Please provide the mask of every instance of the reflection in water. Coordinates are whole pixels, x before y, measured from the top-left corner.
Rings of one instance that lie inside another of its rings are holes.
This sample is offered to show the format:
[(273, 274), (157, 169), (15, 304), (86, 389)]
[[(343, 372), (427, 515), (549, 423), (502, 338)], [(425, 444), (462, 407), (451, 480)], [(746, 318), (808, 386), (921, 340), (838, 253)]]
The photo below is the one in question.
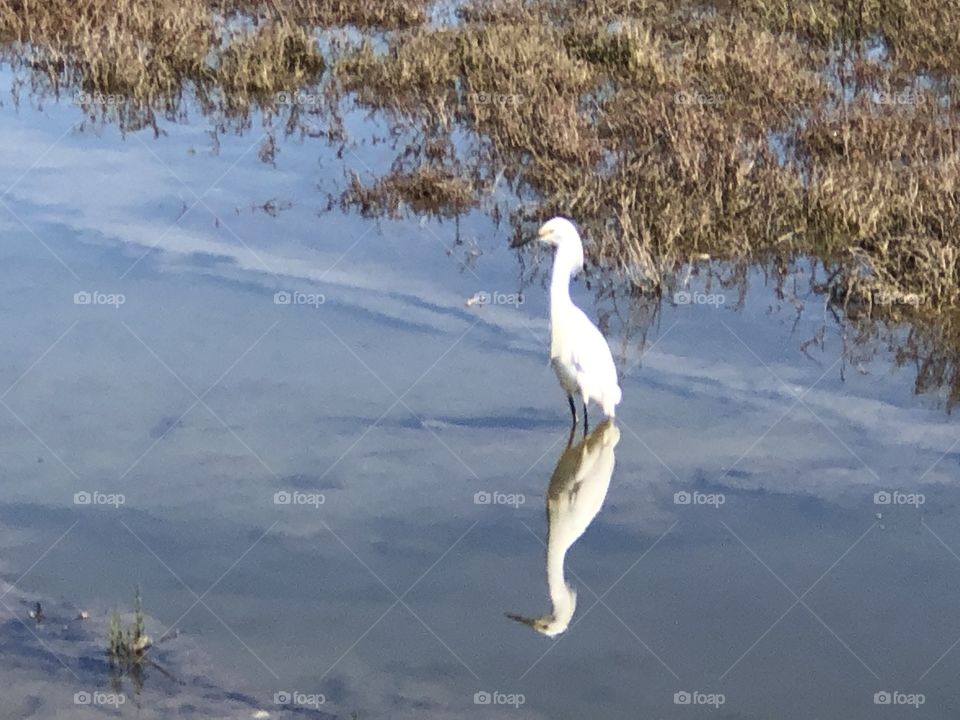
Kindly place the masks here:
[(552, 608), (550, 613), (537, 618), (530, 618), (508, 613), (509, 618), (527, 624), (544, 635), (554, 637), (566, 631), (576, 608), (576, 591), (566, 583), (564, 575), (565, 556), (572, 545), (584, 532), (600, 510), (607, 494), (615, 463), (614, 449), (620, 439), (620, 431), (613, 420), (606, 420), (579, 444), (567, 447), (559, 459), (550, 481), (547, 493), (548, 534), (546, 560), (548, 585)]

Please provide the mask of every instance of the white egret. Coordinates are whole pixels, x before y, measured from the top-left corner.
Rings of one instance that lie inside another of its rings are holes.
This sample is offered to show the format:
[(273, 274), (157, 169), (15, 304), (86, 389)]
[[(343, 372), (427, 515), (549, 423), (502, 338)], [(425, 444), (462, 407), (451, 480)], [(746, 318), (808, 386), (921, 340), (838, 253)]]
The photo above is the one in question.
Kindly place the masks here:
[(567, 394), (574, 426), (578, 423), (574, 395), (579, 395), (583, 403), (585, 432), (587, 423), (587, 405), (591, 400), (600, 405), (606, 417), (612, 418), (622, 395), (614, 362), (608, 345), (603, 335), (582, 310), (573, 303), (569, 291), (570, 280), (583, 268), (584, 257), (581, 239), (573, 223), (563, 217), (555, 217), (541, 226), (537, 232), (540, 241), (556, 248), (550, 286), (550, 312), (551, 364), (563, 389)]
[(546, 559), (547, 581), (552, 607), (551, 612), (538, 618), (530, 618), (508, 613), (507, 617), (527, 625), (549, 637), (555, 637), (567, 629), (575, 611), (577, 598), (576, 591), (566, 583), (564, 566), (566, 554), (575, 541), (582, 536), (601, 508), (607, 494), (615, 463), (614, 449), (620, 439), (620, 433), (613, 420), (606, 420), (579, 444), (566, 449), (559, 459), (550, 481), (547, 493), (547, 508), (548, 530)]

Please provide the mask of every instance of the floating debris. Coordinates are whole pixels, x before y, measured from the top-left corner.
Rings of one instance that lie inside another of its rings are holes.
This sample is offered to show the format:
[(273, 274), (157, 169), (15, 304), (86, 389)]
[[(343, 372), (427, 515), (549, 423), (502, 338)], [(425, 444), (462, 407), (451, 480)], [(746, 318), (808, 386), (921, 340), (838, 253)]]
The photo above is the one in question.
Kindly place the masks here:
[[(260, 211), (271, 217), (275, 218), (279, 216), (280, 212), (292, 208), (292, 202), (288, 201), (279, 200), (272, 198), (263, 203), (250, 205), (253, 212)], [(239, 214), (239, 207), (236, 212)]]
[(44, 620), (44, 616), (41, 604), (38, 600), (35, 605), (34, 609), (29, 612), (29, 617), (35, 620), (36, 623), (40, 623)]

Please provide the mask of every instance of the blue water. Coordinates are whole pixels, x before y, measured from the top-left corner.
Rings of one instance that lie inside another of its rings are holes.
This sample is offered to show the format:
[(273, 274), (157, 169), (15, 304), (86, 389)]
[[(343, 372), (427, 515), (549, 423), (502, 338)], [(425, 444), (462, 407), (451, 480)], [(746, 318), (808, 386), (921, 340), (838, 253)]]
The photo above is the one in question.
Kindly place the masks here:
[[(581, 281), (573, 294), (591, 316), (612, 312), (610, 343), (619, 359), (623, 390), (615, 469), (603, 507), (566, 558), (567, 579), (579, 594), (571, 628), (553, 641), (505, 618), (505, 611), (536, 616), (549, 608), (544, 560), (546, 487), (567, 440), (568, 409), (547, 362), (546, 296), (539, 280), (525, 284), (507, 232), (478, 211), (455, 222), (416, 218), (377, 221), (327, 208), (326, 194), (343, 188), (345, 169), (368, 178), (393, 160), (390, 147), (365, 141), (386, 131), (376, 118), (347, 114), (348, 152), (315, 140), (280, 139), (275, 165), (259, 161), (260, 128), (222, 136), (214, 154), (204, 118), (123, 136), (112, 126), (76, 130), (80, 111), (66, 102), (1, 108), (0, 309), (4, 350), (0, 370), (0, 544), (4, 579), (21, 591), (82, 607), (130, 609), (135, 584), (157, 626), (190, 638), (226, 686), (276, 715), (275, 693), (323, 694), (322, 712), (341, 717), (440, 718), (873, 717), (909, 710), (917, 718), (953, 717), (958, 704), (960, 616), (953, 598), (960, 577), (956, 427), (934, 398), (913, 396), (910, 369), (894, 370), (883, 356), (859, 368), (843, 361), (840, 332), (813, 298), (795, 328), (792, 304), (780, 305), (757, 271), (742, 306), (735, 290), (712, 288), (713, 304), (664, 305), (643, 346), (625, 300), (597, 303)], [(4, 633), (8, 660), (1, 692), (11, 717), (87, 717), (68, 699), (94, 681), (59, 670), (39, 636)], [(161, 717), (159, 675), (148, 675), (139, 715), (131, 702), (117, 710), (123, 717)], [(478, 291), (502, 298), (523, 291), (523, 303), (465, 306)], [(75, 504), (80, 492), (124, 496), (121, 506)], [(523, 496), (513, 505), (477, 504), (483, 492)], [(17, 646), (31, 643), (48, 662), (25, 666)], [(274, 217), (253, 208), (273, 199), (293, 204)], [(825, 348), (799, 350), (826, 323)], [(527, 252), (524, 263), (546, 270), (549, 256)], [(27, 606), (11, 605), (5, 612), (25, 618)]]

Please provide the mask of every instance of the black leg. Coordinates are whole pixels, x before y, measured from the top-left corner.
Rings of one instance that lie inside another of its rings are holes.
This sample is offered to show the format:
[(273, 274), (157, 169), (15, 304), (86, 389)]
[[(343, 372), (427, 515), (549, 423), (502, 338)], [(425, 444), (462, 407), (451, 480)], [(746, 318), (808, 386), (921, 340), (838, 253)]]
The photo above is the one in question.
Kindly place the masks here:
[(571, 412), (572, 416), (572, 421), (574, 428), (577, 424), (577, 417), (576, 408), (572, 394), (568, 394), (568, 399)]
[(586, 436), (588, 429), (587, 403), (585, 399), (583, 405), (584, 429), (584, 436)]

